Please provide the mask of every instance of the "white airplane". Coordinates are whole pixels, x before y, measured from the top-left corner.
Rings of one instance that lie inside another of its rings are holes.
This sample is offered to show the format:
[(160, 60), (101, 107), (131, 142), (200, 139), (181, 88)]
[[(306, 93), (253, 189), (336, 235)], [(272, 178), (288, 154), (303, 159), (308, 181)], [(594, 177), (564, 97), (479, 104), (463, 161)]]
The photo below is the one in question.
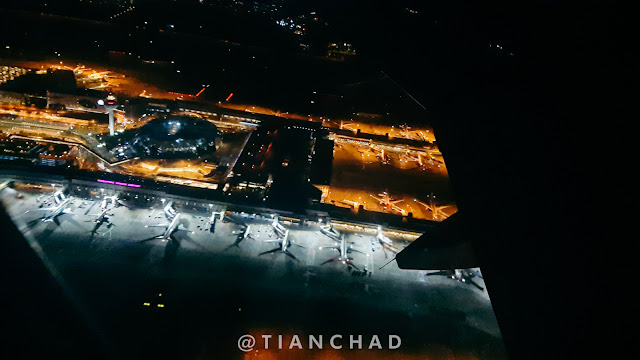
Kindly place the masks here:
[(431, 211), (432, 213), (433, 220), (443, 220), (449, 217), (449, 215), (443, 211), (443, 210), (452, 206), (452, 205), (437, 206), (434, 200), (435, 198), (432, 192), (430, 196), (429, 205), (416, 199), (413, 201), (427, 208), (427, 210)]
[(121, 205), (126, 207), (127, 206), (123, 201), (119, 200), (117, 195), (112, 195), (114, 196), (104, 196), (104, 197), (101, 203), (101, 209), (105, 209), (110, 205), (115, 207)]
[(168, 219), (173, 219), (177, 214), (177, 213), (173, 207), (173, 201), (169, 201), (163, 210), (165, 215)]
[(251, 230), (250, 225), (247, 225), (244, 231), (233, 232), (234, 235), (237, 235), (235, 242), (227, 247), (225, 250), (226, 250), (232, 247), (239, 247), (240, 243), (245, 240), (248, 239), (254, 240), (254, 239), (251, 235)]
[(331, 224), (323, 226), (321, 226), (320, 231), (321, 229), (321, 234), (322, 233), (332, 239), (332, 240), (339, 241), (341, 240), (341, 233), (337, 230), (333, 228)]
[(165, 229), (164, 233), (141, 241), (146, 241), (158, 239), (164, 241), (173, 240), (171, 241), (176, 241), (173, 235), (178, 229), (180, 224), (179, 222), (181, 213), (176, 213), (170, 223), (161, 224), (157, 225), (147, 225), (144, 227), (164, 227)]
[(107, 75), (109, 72), (110, 71), (105, 71), (103, 72), (95, 72), (86, 76), (86, 78), (91, 79), (100, 79)]
[(250, 234), (250, 225), (246, 225), (246, 227), (244, 230), (240, 231), (235, 231), (231, 233), (238, 236), (238, 238), (242, 240), (249, 238), (253, 239)]
[(378, 226), (377, 229), (377, 238), (380, 243), (383, 247), (388, 249), (395, 253), (398, 253), (399, 251), (394, 245), (391, 239), (384, 235), (380, 226)]
[(57, 222), (57, 217), (63, 214), (73, 214), (67, 206), (71, 203), (72, 199), (71, 197), (67, 198), (64, 198), (64, 195), (60, 193), (60, 196), (62, 196), (62, 200), (59, 202), (57, 197), (54, 198), (58, 204), (54, 207), (44, 208), (39, 208), (38, 211), (50, 211), (50, 213), (42, 218), (42, 222)]
[(93, 220), (88, 220), (88, 222), (92, 222), (96, 224), (95, 225), (91, 232), (91, 239), (96, 234), (98, 230), (104, 223), (108, 223), (107, 227), (111, 227), (114, 223), (109, 223), (109, 218), (107, 217), (113, 214), (108, 214), (109, 209), (104, 209), (98, 214), (92, 214), (98, 216)]
[(304, 246), (291, 242), (288, 238), (289, 234), (289, 230), (285, 229), (284, 235), (281, 239), (266, 240), (263, 242), (278, 242), (279, 246), (271, 250), (266, 251), (259, 254), (262, 255), (270, 253), (281, 252), (292, 258), (297, 261), (299, 261), (289, 250), (290, 245), (296, 245), (300, 247), (305, 248)]
[(339, 255), (324, 262), (321, 265), (334, 261), (339, 261), (345, 264), (358, 270), (358, 268), (353, 264), (352, 259), (348, 254), (351, 252), (357, 252), (363, 254), (364, 253), (352, 247), (352, 244), (349, 244), (348, 245), (343, 233), (340, 237), (340, 242), (333, 246), (323, 246), (318, 249), (333, 249), (339, 252)]
[(404, 158), (408, 161), (414, 161), (418, 163), (421, 167), (424, 167), (425, 166), (421, 153), (413, 154), (410, 152), (408, 150), (404, 156)]
[(379, 148), (371, 145), (370, 149), (376, 156), (377, 159), (384, 164), (387, 165), (391, 163), (391, 157), (385, 152), (384, 148)]
[(98, 217), (95, 218), (97, 219), (92, 220), (88, 220), (95, 223), (100, 224), (105, 223), (103, 222), (108, 221), (108, 216), (111, 214), (108, 214), (109, 209), (105, 208), (98, 214), (90, 214)]
[(278, 237), (283, 238), (288, 231), (279, 221), (279, 217), (276, 215), (273, 220), (272, 225), (274, 232)]
[(403, 209), (396, 205), (398, 203), (404, 201), (403, 199), (395, 200), (392, 199), (387, 191), (383, 191), (385, 192), (378, 194), (379, 197), (370, 194), (370, 198), (371, 197), (379, 202), (379, 204), (383, 205), (386, 211), (391, 211), (393, 210), (399, 212), (405, 217), (407, 210)]

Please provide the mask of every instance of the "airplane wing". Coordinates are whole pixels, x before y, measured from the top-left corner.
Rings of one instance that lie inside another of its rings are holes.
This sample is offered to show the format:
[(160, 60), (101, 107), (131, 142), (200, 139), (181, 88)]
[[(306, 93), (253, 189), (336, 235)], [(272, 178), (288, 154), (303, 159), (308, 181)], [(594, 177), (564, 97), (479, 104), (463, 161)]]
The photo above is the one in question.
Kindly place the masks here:
[(361, 251), (350, 247), (348, 250), (353, 252), (362, 253), (360, 254), (365, 254), (365, 253)]
[(283, 240), (280, 239), (270, 239), (266, 240), (263, 240), (263, 242), (279, 242)]
[(321, 249), (333, 249), (339, 251), (340, 251), (340, 247), (338, 246), (322, 246), (318, 248)]
[(75, 214), (69, 209), (71, 208), (67, 208), (66, 210), (65, 208), (62, 212), (62, 213), (69, 214)]
[(51, 211), (57, 209), (54, 207), (51, 207), (47, 208), (39, 208), (35, 210), (42, 211)]
[(440, 223), (435, 224), (432, 228), (428, 229), (424, 234), (410, 244), (397, 255), (397, 263), (399, 268), (404, 269), (429, 270), (456, 269), (464, 269), (477, 268), (479, 263), (471, 244), (471, 239), (459, 229), (466, 229), (466, 224), (462, 213), (458, 212), (449, 217)]

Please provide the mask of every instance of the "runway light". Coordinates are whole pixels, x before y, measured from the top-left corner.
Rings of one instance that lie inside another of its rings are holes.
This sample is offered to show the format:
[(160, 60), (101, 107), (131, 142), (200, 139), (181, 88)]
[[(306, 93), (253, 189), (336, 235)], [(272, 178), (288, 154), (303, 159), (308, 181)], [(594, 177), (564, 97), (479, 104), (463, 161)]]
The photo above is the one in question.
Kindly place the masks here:
[(157, 307), (162, 308), (164, 308), (164, 304), (158, 304)]
[(150, 303), (146, 302), (142, 304), (145, 306), (150, 306)]

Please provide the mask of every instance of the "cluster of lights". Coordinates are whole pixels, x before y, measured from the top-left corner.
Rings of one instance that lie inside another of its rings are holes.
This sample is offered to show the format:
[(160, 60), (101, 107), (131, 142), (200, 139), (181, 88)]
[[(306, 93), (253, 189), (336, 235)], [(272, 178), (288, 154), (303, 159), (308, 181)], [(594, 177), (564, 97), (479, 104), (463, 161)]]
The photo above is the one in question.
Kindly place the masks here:
[(111, 19), (115, 19), (115, 18), (124, 14), (127, 12), (131, 11), (135, 8), (134, 7), (131, 7), (127, 8), (128, 9), (122, 11), (122, 12), (115, 14), (114, 15), (109, 18)]
[(114, 181), (101, 179), (97, 179), (97, 182), (101, 183), (112, 184), (116, 185), (132, 187), (139, 188), (141, 187), (141, 185), (128, 183)]

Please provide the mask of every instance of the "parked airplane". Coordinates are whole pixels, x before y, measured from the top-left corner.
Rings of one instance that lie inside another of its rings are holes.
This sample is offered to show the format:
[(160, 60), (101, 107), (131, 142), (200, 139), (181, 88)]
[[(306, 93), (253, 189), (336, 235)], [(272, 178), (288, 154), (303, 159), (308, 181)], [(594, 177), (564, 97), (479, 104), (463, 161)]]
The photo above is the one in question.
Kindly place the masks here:
[(398, 253), (399, 251), (394, 245), (391, 239), (384, 235), (380, 226), (378, 226), (377, 229), (377, 238), (380, 243), (383, 247), (384, 248), (388, 249), (395, 253)]
[(95, 72), (86, 76), (86, 78), (91, 79), (100, 79), (107, 75), (110, 72), (108, 71), (104, 71), (102, 72)]
[[(42, 220), (44, 222), (54, 222), (59, 225), (59, 224), (56, 218), (62, 214), (73, 214), (67, 206), (71, 204), (72, 198), (64, 198), (64, 196), (61, 192), (57, 192), (59, 193), (54, 194), (54, 198), (57, 204), (55, 207), (43, 208), (37, 209), (40, 211), (50, 211), (50, 213), (43, 217)], [(56, 197), (60, 195), (60, 198)]]
[(418, 163), (419, 166), (424, 169), (426, 166), (421, 153), (412, 153), (408, 150), (402, 157), (405, 162), (409, 161)]
[(235, 242), (227, 247), (225, 250), (230, 248), (233, 247), (239, 247), (240, 243), (247, 239), (249, 239), (254, 240), (254, 239), (251, 235), (251, 230), (250, 225), (247, 225), (245, 229), (243, 231), (233, 232), (234, 235), (237, 235)]
[(485, 289), (478, 284), (472, 279), (475, 277), (483, 278), (480, 272), (475, 270), (469, 269), (455, 269), (453, 270), (443, 270), (426, 274), (426, 276), (431, 276), (435, 275), (444, 276), (463, 283), (470, 284), (476, 287), (481, 290)]
[(109, 209), (104, 209), (98, 214), (91, 214), (97, 216), (96, 219), (92, 220), (88, 220), (95, 223), (103, 223), (109, 220), (108, 217), (109, 216), (113, 214), (108, 214)]
[(108, 223), (108, 227), (109, 227), (114, 224), (109, 222), (109, 216), (113, 214), (108, 214), (109, 209), (104, 208), (99, 214), (92, 214), (98, 216), (93, 220), (88, 220), (89, 222), (93, 222), (96, 224), (95, 225), (91, 232), (91, 239), (95, 235), (98, 230), (103, 224)]
[(429, 198), (429, 205), (416, 199), (413, 201), (427, 208), (427, 210), (432, 212), (433, 220), (437, 221), (446, 219), (449, 215), (443, 211), (443, 210), (452, 206), (452, 205), (437, 206), (434, 200), (435, 198), (432, 192)]
[(164, 233), (147, 239), (141, 241), (147, 241), (157, 239), (164, 241), (173, 240), (171, 241), (176, 241), (173, 235), (178, 229), (180, 224), (179, 222), (181, 213), (176, 213), (172, 219), (170, 223), (166, 224), (152, 225), (148, 225), (144, 227), (164, 227), (165, 229)]
[(321, 233), (322, 233), (332, 239), (332, 240), (339, 241), (341, 240), (341, 233), (337, 230), (333, 228), (331, 224), (327, 224), (329, 225), (321, 226), (321, 229), (320, 227)]
[(173, 207), (173, 201), (169, 201), (163, 210), (166, 217), (170, 220), (176, 217), (177, 213), (175, 209)]
[(380, 204), (384, 206), (386, 211), (395, 211), (400, 212), (403, 216), (406, 215), (406, 210), (399, 207), (396, 204), (403, 201), (403, 199), (395, 200), (392, 199), (387, 191), (383, 191), (385, 192), (378, 194), (379, 197), (372, 195), (369, 196), (376, 200), (380, 203)]
[(282, 238), (271, 240), (265, 240), (265, 242), (278, 242), (279, 246), (271, 250), (260, 253), (259, 255), (262, 255), (270, 253), (281, 252), (294, 259), (295, 260), (299, 261), (289, 250), (290, 245), (296, 245), (300, 247), (305, 248), (304, 246), (291, 242), (288, 238), (289, 234), (289, 230), (285, 229), (284, 235)]
[(382, 164), (387, 165), (391, 163), (391, 157), (385, 152), (384, 148), (379, 147), (372, 145), (371, 144), (370, 149), (373, 153), (374, 153), (376, 157)]
[(114, 196), (104, 196), (104, 197), (101, 203), (101, 207), (102, 209), (106, 209), (109, 205), (116, 207), (121, 205), (127, 207), (129, 206), (119, 199), (117, 195), (112, 195)]
[(321, 265), (334, 261), (339, 261), (349, 266), (359, 270), (352, 262), (353, 259), (347, 255), (351, 252), (357, 252), (363, 254), (364, 253), (352, 247), (352, 244), (348, 244), (343, 233), (340, 237), (340, 242), (333, 246), (323, 246), (318, 249), (332, 249), (337, 250), (339, 254), (335, 257), (328, 260), (322, 263)]

